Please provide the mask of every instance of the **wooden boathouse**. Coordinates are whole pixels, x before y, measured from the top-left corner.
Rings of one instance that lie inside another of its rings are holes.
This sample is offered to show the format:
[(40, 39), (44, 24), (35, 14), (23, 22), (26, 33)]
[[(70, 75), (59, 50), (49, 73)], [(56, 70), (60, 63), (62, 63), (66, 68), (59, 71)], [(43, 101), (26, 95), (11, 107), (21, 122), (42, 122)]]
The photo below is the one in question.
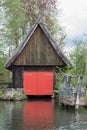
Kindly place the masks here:
[(56, 67), (57, 66), (61, 68), (62, 68), (68, 65), (71, 67), (73, 66), (60, 49), (56, 43), (52, 38), (47, 29), (44, 25), (40, 20), (37, 20), (35, 24), (33, 26), (29, 31), (25, 39), (24, 40), (13, 55), (11, 56), (13, 57), (9, 58), (5, 65), (5, 68), (11, 71), (12, 71), (12, 87), (15, 88), (23, 88), (26, 95), (53, 95), (54, 81), (55, 77), (54, 76), (57, 70)]

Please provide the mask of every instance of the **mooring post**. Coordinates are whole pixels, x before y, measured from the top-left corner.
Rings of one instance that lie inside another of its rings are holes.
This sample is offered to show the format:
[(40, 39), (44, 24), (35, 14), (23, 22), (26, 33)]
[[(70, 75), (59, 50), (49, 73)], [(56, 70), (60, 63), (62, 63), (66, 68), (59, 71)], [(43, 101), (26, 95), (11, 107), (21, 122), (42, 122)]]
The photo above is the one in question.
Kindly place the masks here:
[(67, 87), (70, 87), (71, 76), (69, 75), (67, 75), (67, 80), (66, 81)]
[(76, 100), (75, 109), (78, 110), (80, 102), (80, 93), (82, 82), (82, 76), (79, 76), (78, 79), (78, 84), (77, 91)]

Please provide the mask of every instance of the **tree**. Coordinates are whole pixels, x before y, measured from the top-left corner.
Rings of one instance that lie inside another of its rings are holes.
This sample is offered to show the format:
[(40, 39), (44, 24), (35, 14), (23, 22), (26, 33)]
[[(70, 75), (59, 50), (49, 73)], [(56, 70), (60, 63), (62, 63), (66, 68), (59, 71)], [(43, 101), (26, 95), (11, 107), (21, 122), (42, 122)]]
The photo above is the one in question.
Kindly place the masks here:
[(9, 50), (9, 54), (12, 53), (12, 49), (14, 51), (19, 45), (21, 39), (23, 35), (23, 28), (24, 28), (26, 23), (25, 22), (25, 16), (24, 12), (21, 8), (20, 1), (18, 0), (13, 1), (11, 0), (4, 0), (6, 1), (2, 2), (2, 6), (4, 11), (4, 18), (6, 22), (3, 24), (5, 24), (4, 29), (3, 27), (5, 33), (4, 34), (3, 39), (5, 39), (5, 44), (7, 44), (7, 47), (8, 45), (10, 52)]
[(74, 40), (74, 44), (75, 46), (74, 50), (70, 53), (70, 59), (74, 65), (74, 68), (68, 71), (72, 74), (78, 76), (78, 75), (82, 75), (84, 79), (84, 83), (86, 79), (87, 81), (87, 74), (85, 72), (87, 71), (86, 68), (86, 64), (87, 60), (86, 62), (87, 57), (86, 59), (87, 47), (87, 38), (84, 34), (84, 37), (83, 35), (81, 39)]
[(38, 17), (40, 17), (42, 20), (46, 25), (51, 34), (54, 38), (59, 44), (61, 46), (62, 43), (64, 46), (64, 42), (63, 42), (65, 38), (66, 35), (65, 34), (62, 27), (61, 26), (59, 22), (58, 17), (60, 13), (60, 9), (59, 11), (58, 8), (57, 0), (22, 0), (22, 4), (26, 14), (27, 20), (27, 21), (31, 27), (33, 25)]
[(21, 40), (25, 37), (26, 34), (28, 29), (33, 25), (38, 17), (41, 17), (44, 22), (54, 38), (58, 40), (58, 42), (60, 45), (62, 44), (65, 37), (65, 35), (63, 31), (61, 25), (60, 27), (58, 20), (57, 22), (57, 18), (59, 11), (57, 9), (57, 0), (20, 0), (22, 1), (18, 0), (13, 1), (11, 0), (4, 0), (2, 3), (3, 9), (5, 13), (5, 17), (4, 17), (6, 22), (5, 25), (5, 35), (4, 35), (7, 41), (6, 42), (9, 47), (10, 52), (14, 51), (19, 45)]

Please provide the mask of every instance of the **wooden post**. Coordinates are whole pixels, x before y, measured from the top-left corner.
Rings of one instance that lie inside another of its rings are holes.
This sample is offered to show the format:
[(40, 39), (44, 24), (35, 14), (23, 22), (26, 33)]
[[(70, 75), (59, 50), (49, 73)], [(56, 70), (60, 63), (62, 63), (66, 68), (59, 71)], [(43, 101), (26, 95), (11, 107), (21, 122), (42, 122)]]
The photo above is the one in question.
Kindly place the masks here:
[(78, 79), (78, 84), (77, 91), (76, 100), (75, 109), (78, 110), (80, 102), (80, 93), (82, 82), (82, 76), (79, 76)]
[(67, 75), (67, 79), (66, 84), (67, 82), (67, 87), (70, 87), (71, 77), (70, 75)]

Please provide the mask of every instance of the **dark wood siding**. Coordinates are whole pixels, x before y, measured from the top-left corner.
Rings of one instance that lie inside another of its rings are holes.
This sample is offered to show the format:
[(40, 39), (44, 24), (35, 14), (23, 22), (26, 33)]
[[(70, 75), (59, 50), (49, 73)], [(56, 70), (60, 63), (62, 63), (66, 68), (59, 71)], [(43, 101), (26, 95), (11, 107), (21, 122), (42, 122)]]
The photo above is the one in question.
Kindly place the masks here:
[(13, 72), (12, 80), (13, 80), (12, 84), (13, 82), (12, 87), (15, 88), (22, 88), (23, 86), (23, 81), (22, 77), (23, 79), (22, 74), (22, 67), (17, 66), (13, 66), (12, 70)]
[(25, 71), (54, 71), (55, 73), (55, 67), (53, 66), (22, 66), (24, 72)]
[(48, 39), (39, 26), (37, 27), (39, 28), (37, 28), (32, 36), (28, 42), (28, 43), (20, 54), (16, 59), (14, 63), (14, 65), (63, 65), (65, 64), (60, 57), (59, 57), (54, 49), (50, 43)]

